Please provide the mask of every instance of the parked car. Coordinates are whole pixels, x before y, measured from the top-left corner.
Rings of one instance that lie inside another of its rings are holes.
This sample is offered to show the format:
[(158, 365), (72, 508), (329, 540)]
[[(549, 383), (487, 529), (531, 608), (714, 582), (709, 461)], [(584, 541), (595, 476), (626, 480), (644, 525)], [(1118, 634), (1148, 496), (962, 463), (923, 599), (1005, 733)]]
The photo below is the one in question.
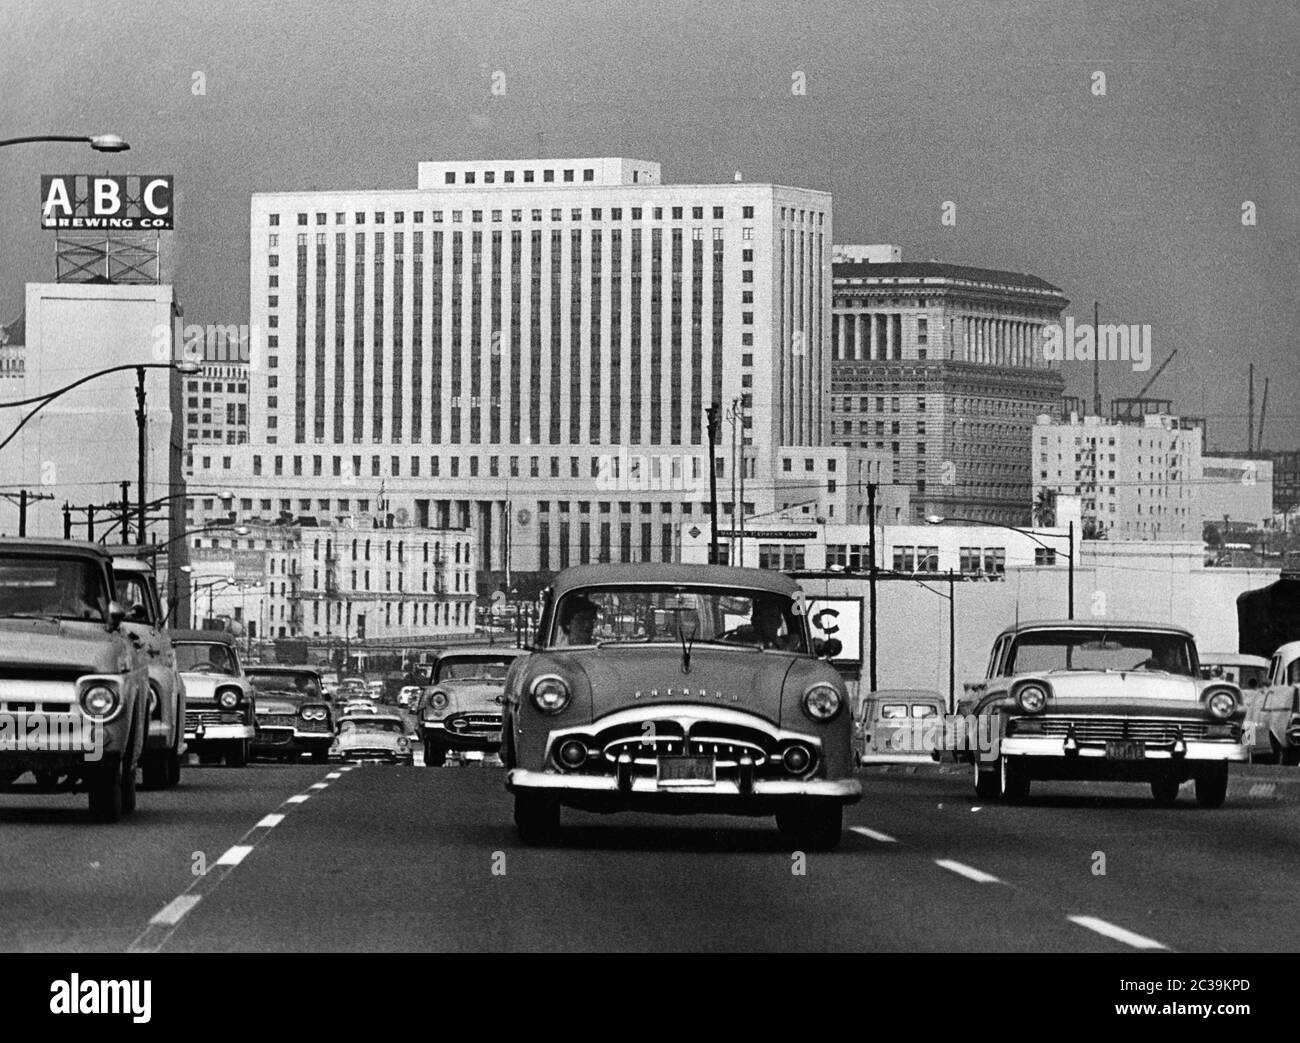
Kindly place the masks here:
[(186, 722), (186, 741), (190, 749), (198, 754), (201, 763), (212, 764), (224, 759), (228, 766), (241, 767), (247, 764), (256, 732), (256, 704), (253, 689), (245, 676), (235, 643), (231, 636), (221, 631), (186, 630), (173, 632), (172, 638), (179, 668), (186, 686), (187, 703)]
[(942, 744), (946, 699), (939, 693), (931, 690), (897, 689), (872, 692), (862, 698), (855, 720), (854, 743), (857, 762), (904, 757), (938, 760)]
[(419, 685), (406, 685), (401, 688), (398, 697), (398, 706), (404, 709), (413, 711), (417, 704), (421, 693), (421, 689)]
[(500, 749), (505, 680), (510, 666), (523, 651), (513, 647), (478, 647), (447, 648), (437, 656), (432, 666), (431, 684), (421, 695), (416, 710), (424, 746), (425, 766), (443, 765), (449, 751), (476, 750), (495, 753)]
[[(843, 805), (861, 799), (861, 785), (852, 776), (851, 715), (843, 679), (823, 657), (838, 653), (838, 642), (812, 643), (798, 584), (778, 572), (730, 567), (647, 563), (635, 565), (587, 565), (564, 570), (544, 593), (536, 651), (513, 662), (506, 676), (503, 751), (517, 828), (525, 842), (544, 842), (557, 836), (562, 806), (600, 812), (628, 810), (775, 816), (779, 830), (796, 849), (828, 849), (841, 839)], [(642, 621), (642, 635), (597, 640), (599, 621), (631, 615)]]
[(247, 677), (256, 694), (256, 731), (251, 754), (256, 758), (296, 760), (304, 753), (309, 754), (313, 762), (326, 762), (335, 736), (335, 715), (331, 702), (324, 692), (320, 676), (314, 668), (299, 666), (263, 666), (248, 670)]
[(344, 761), (377, 761), (391, 763), (410, 763), (412, 759), (411, 741), (406, 734), (406, 726), (401, 717), (390, 714), (373, 713), (349, 715), (342, 720), (331, 753)]
[(1264, 686), (1267, 682), (1269, 673), (1270, 660), (1260, 656), (1235, 653), (1206, 652), (1201, 654), (1201, 676), (1208, 680), (1223, 680), (1237, 685), (1243, 692)]
[(976, 792), (981, 799), (1023, 800), (1035, 779), (1132, 781), (1147, 783), (1157, 803), (1173, 804), (1184, 781), (1194, 780), (1197, 804), (1207, 808), (1220, 807), (1226, 796), (1230, 764), (1248, 759), (1242, 738), (1245, 713), (1240, 690), (1229, 682), (1202, 679), (1195, 641), (1188, 630), (1161, 624), (1074, 620), (1024, 623), (1006, 629), (995, 641), (984, 683), (969, 688), (959, 711), (992, 718), (990, 749), (976, 749), (971, 756)]
[(149, 671), (142, 638), (121, 627), (126, 611), (117, 599), (111, 559), (103, 546), (82, 542), (5, 537), (0, 540), (0, 709), (11, 732), (0, 745), (0, 790), (10, 789), (30, 772), (38, 792), (85, 790), (94, 819), (114, 823), (136, 807), (137, 770), (143, 759), (148, 735)]
[(1300, 641), (1282, 644), (1274, 653), (1269, 663), (1267, 676), (1262, 686), (1244, 691), (1246, 702), (1246, 733), (1253, 760), (1269, 763), (1280, 763), (1291, 766), (1300, 765)]
[(154, 568), (149, 562), (130, 556), (130, 548), (110, 548), (118, 599), (125, 612), (122, 628), (139, 639), (147, 659), (150, 691), (146, 745), (141, 765), (143, 786), (147, 789), (164, 789), (178, 785), (186, 751), (185, 730), (186, 699), (184, 682), (178, 670), (169, 632), (165, 630)]

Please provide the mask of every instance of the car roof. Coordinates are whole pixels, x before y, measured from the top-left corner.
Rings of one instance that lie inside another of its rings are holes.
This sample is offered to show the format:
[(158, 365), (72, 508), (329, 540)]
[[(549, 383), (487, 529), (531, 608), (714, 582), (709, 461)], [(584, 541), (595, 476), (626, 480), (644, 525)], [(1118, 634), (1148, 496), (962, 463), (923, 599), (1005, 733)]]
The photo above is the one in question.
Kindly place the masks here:
[(347, 720), (354, 721), (358, 720), (367, 721), (394, 721), (399, 723), (403, 723), (403, 719), (400, 715), (375, 713), (373, 714), (358, 714), (348, 715)]
[(513, 657), (526, 654), (525, 650), (506, 645), (490, 646), (475, 646), (455, 646), (441, 650), (434, 659), (435, 663), (450, 657), (470, 657), (479, 656), (487, 658)]
[(1279, 655), (1288, 660), (1300, 654), (1300, 641), (1291, 641), (1279, 645), (1272, 655), (1277, 656)]
[(1171, 624), (1127, 620), (1065, 619), (1024, 621), (1007, 627), (1000, 633), (998, 637), (1040, 630), (1055, 630), (1068, 629), (1098, 631), (1106, 630), (1113, 631), (1149, 631), (1176, 634), (1192, 638), (1191, 632), (1184, 628)]
[(553, 588), (557, 596), (576, 588), (634, 583), (661, 585), (708, 586), (760, 590), (792, 596), (799, 588), (797, 582), (783, 573), (768, 570), (727, 566), (674, 563), (636, 563), (632, 564), (598, 564), (575, 566), (561, 571), (554, 580)]
[[(1203, 652), (1199, 654), (1201, 665), (1252, 666), (1269, 666), (1268, 658), (1248, 654), (1234, 653)], [(1294, 642), (1298, 649), (1300, 649), (1300, 642)]]
[(172, 643), (181, 643), (192, 642), (224, 644), (233, 648), (235, 647), (235, 640), (232, 635), (224, 631), (208, 630), (171, 630), (170, 635)]
[(114, 572), (152, 573), (155, 571), (153, 564), (128, 553), (133, 548), (123, 547), (110, 550)]
[(80, 555), (93, 556), (102, 560), (111, 560), (111, 555), (105, 546), (94, 542), (77, 540), (67, 540), (37, 537), (6, 537), (0, 538), (0, 550), (37, 554), (48, 554), (55, 553), (65, 555), (72, 551)]
[(320, 675), (316, 668), (303, 666), (281, 665), (267, 665), (255, 664), (249, 668), (249, 673), (280, 673), (289, 675), (304, 674), (309, 674), (319, 679)]
[(873, 691), (866, 693), (866, 698), (878, 699), (923, 699), (943, 702), (945, 697), (939, 692), (932, 690), (910, 689), (887, 689)]

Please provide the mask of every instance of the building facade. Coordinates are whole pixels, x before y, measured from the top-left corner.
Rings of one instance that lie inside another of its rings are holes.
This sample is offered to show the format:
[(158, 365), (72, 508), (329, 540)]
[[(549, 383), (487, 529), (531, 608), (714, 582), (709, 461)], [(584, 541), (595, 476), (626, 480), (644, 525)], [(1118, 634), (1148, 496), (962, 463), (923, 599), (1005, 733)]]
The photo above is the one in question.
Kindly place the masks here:
[[(240, 445), (248, 442), (249, 394), (248, 365), (238, 362), (205, 363), (199, 373), (185, 376), (185, 423), (186, 447), (202, 445)], [(187, 467), (192, 469), (192, 453), (187, 453)]]
[[(195, 483), (238, 489), (240, 499), (297, 512), (300, 501), (321, 519), (358, 513), (413, 526), (469, 525), (477, 534), (476, 559), (484, 572), (545, 572), (583, 561), (673, 560), (680, 550), (675, 532), (709, 512), (706, 407), (717, 402), (738, 423), (735, 468), (744, 474), (746, 507), (759, 514), (798, 497), (839, 520), (851, 516), (864, 492), (854, 451), (828, 447), (831, 201), (826, 193), (767, 184), (664, 185), (658, 164), (627, 158), (420, 163), (416, 190), (258, 194), (251, 199), (251, 325), (265, 334), (250, 363), (249, 443), (195, 452)], [(723, 421), (716, 451), (720, 502), (728, 497), (733, 466), (728, 422)], [(814, 480), (781, 472), (785, 450), (815, 451)]]
[(1169, 415), (1145, 416), (1140, 423), (1123, 423), (1094, 416), (1071, 415), (1065, 421), (1042, 415), (1033, 428), (1034, 500), (1043, 492), (1081, 497), (1083, 526), (1087, 537), (1119, 540), (1199, 541), (1202, 535), (1203, 431), (1199, 423)]
[(1202, 480), (1200, 492), (1200, 506), (1203, 523), (1243, 523), (1263, 528), (1269, 524), (1274, 513), (1274, 462), (1266, 457), (1235, 457), (1213, 453), (1202, 457)]
[[(1064, 379), (1043, 354), (1043, 326), (1057, 320), (1068, 302), (1060, 290), (1033, 276), (930, 262), (901, 262), (873, 259), (870, 247), (842, 247), (846, 255), (868, 258), (834, 265), (834, 322), (832, 340), (831, 439), (835, 444), (888, 452), (890, 459), (889, 482), (908, 486), (915, 518), (952, 515), (1008, 524), (1027, 524), (1031, 515), (1030, 435), (1037, 415), (1059, 415)], [(897, 247), (880, 247), (877, 256), (893, 257)]]

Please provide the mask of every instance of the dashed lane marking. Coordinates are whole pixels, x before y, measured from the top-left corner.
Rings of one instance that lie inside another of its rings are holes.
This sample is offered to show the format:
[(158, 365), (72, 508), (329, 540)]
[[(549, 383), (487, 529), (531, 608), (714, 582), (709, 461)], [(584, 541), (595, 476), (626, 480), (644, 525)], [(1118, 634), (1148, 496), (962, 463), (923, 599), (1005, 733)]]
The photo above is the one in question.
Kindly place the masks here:
[(853, 826), (851, 831), (881, 843), (897, 843), (897, 839), (886, 834), (865, 827), (857, 826)]
[(1072, 915), (1067, 917), (1073, 923), (1134, 948), (1148, 950), (1163, 950), (1168, 948), (1157, 941), (1140, 935), (1096, 917)]
[[(262, 839), (285, 819), (287, 812), (279, 810), (264, 816), (229, 848), (181, 893), (151, 918), (147, 926), (128, 948), (129, 953), (157, 952), (167, 941), (187, 914), (200, 903), (203, 897), (215, 889), (225, 877), (244, 861)], [(300, 793), (287, 798), (279, 807), (290, 808), (309, 799), (310, 793)], [(328, 787), (329, 782), (319, 782), (309, 786), (310, 790), (320, 791)]]
[(935, 864), (959, 875), (978, 883), (1002, 883), (997, 877), (978, 869), (953, 860), (941, 859), (935, 861)]

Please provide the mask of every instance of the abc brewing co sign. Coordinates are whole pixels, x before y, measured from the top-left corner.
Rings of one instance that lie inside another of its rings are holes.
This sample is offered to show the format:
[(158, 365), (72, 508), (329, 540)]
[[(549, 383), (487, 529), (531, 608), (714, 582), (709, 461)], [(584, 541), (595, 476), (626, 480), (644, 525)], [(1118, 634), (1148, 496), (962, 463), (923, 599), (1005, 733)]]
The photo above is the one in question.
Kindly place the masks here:
[(46, 229), (151, 231), (173, 229), (173, 179), (171, 175), (44, 175), (41, 179), (42, 227)]

